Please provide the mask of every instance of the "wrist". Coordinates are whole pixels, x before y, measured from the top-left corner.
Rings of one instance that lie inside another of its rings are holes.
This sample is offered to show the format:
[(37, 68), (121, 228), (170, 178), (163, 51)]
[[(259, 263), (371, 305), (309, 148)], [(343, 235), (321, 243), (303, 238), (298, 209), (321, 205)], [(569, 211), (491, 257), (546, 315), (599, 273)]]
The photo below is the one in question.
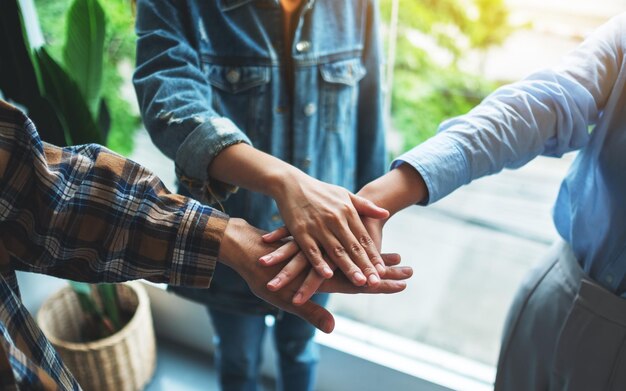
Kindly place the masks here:
[(238, 218), (234, 218), (230, 217), (228, 221), (222, 239), (218, 255), (218, 261), (236, 270), (238, 269), (234, 263), (241, 258), (242, 251), (244, 251), (243, 246), (246, 240), (246, 233), (252, 228), (245, 220)]
[(407, 164), (402, 164), (379, 178), (367, 184), (357, 194), (373, 202), (377, 205), (389, 211), (390, 217), (399, 211), (411, 205), (420, 203), (427, 199), (428, 194), (428, 190), (422, 177), (416, 169)]
[(302, 176), (307, 175), (295, 167), (281, 161), (279, 162), (282, 164), (278, 164), (268, 169), (265, 179), (267, 186), (266, 194), (277, 201), (284, 196), (288, 195), (290, 193), (289, 188), (303, 180)]

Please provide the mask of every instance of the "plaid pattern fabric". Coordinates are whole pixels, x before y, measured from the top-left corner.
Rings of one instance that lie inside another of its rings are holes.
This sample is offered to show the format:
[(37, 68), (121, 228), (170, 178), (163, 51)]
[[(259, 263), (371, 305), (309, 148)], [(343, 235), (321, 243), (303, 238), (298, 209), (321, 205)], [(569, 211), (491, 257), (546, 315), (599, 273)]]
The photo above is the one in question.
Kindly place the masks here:
[(227, 223), (227, 216), (213, 209), (181, 196), (170, 194), (156, 176), (137, 164), (97, 145), (90, 145), (62, 148), (42, 143), (32, 122), (12, 106), (0, 101), (0, 390), (76, 390), (80, 388), (21, 302), (15, 274), (16, 270), (31, 271), (84, 282), (116, 282), (144, 278), (151, 281), (185, 286), (206, 287), (210, 284), (221, 239)]

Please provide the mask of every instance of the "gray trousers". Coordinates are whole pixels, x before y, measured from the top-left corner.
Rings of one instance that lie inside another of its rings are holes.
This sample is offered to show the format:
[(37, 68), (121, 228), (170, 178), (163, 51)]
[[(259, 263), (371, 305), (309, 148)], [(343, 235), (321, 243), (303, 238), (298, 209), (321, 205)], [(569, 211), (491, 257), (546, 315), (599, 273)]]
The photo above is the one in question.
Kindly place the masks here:
[(611, 293), (587, 277), (576, 260), (569, 245), (562, 240), (551, 247), (545, 257), (527, 276), (515, 298), (506, 321), (494, 390), (579, 390), (583, 391), (626, 390), (626, 300)]

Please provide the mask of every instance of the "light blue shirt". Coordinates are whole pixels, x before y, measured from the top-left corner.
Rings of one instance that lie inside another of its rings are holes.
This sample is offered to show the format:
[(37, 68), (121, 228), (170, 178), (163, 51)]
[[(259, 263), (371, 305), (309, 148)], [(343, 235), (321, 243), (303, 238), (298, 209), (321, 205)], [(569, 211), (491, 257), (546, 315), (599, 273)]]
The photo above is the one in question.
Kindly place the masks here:
[(469, 113), (442, 123), (437, 135), (401, 156), (393, 164), (394, 168), (405, 161), (419, 171), (428, 187), (429, 198), (425, 203), (432, 203), (477, 178), (499, 172), (504, 168), (518, 168), (538, 155), (559, 156), (574, 149), (580, 151), (562, 184), (553, 212), (554, 221), (559, 234), (571, 245), (585, 272), (593, 279), (610, 290), (626, 297), (626, 60), (626, 14), (621, 14), (599, 28), (555, 68), (538, 72), (519, 82), (498, 89)]

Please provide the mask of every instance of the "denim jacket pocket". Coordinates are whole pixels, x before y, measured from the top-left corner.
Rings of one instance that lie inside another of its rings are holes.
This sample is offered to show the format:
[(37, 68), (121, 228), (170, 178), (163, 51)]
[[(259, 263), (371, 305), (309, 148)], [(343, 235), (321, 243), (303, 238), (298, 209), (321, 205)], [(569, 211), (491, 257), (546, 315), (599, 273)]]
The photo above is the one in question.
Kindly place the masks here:
[(355, 59), (346, 60), (333, 63), (321, 64), (320, 67), (320, 72), (323, 79), (324, 80), (329, 83), (338, 83), (350, 86), (354, 86), (366, 75), (366, 70), (359, 58)]
[(247, 134), (253, 144), (257, 145), (258, 139), (257, 134), (262, 134), (262, 129), (269, 121), (267, 115), (271, 114), (268, 89), (270, 88), (271, 71), (269, 67), (263, 66), (229, 66), (210, 64), (204, 64), (204, 70), (208, 81), (212, 88), (211, 100), (213, 109), (220, 115), (228, 118)]
[(224, 91), (234, 94), (243, 92), (254, 87), (268, 83), (270, 80), (270, 70), (268, 67), (256, 66), (224, 66), (220, 65), (206, 64), (204, 67), (210, 84)]

